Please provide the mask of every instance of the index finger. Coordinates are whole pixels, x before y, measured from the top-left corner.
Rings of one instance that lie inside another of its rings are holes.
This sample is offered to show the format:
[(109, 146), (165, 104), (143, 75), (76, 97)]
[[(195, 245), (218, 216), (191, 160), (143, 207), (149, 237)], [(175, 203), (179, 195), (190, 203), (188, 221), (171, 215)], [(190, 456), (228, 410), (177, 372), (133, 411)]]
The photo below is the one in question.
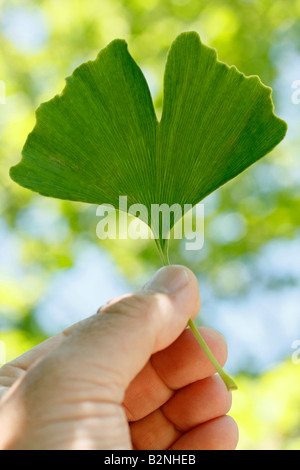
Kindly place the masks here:
[[(188, 327), (175, 342), (165, 349), (154, 354), (146, 365), (131, 383), (126, 392), (123, 404), (129, 420), (134, 421), (141, 419), (159, 408), (171, 398), (175, 391), (184, 387), (196, 381), (204, 379), (212, 375), (216, 372), (213, 366), (193, 335), (192, 331)], [(227, 359), (227, 347), (225, 339), (220, 333), (213, 329), (205, 327), (198, 328), (204, 339), (219, 363), (223, 366)]]
[(60, 344), (63, 339), (63, 334), (61, 333), (49, 338), (25, 353), (10, 362), (6, 363), (0, 370), (0, 398), (2, 398), (8, 390), (17, 380), (21, 379), (28, 370), (31, 367), (40, 359), (50, 352), (54, 350)]

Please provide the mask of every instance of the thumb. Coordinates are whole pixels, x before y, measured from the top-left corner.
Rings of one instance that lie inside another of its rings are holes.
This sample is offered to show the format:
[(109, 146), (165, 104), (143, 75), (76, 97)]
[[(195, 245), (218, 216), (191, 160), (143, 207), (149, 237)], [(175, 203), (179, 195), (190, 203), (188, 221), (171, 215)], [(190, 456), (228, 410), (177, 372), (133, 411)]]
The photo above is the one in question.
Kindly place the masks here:
[(76, 364), (77, 374), (81, 377), (90, 370), (97, 374), (102, 385), (109, 383), (111, 389), (111, 384), (117, 385), (116, 390), (123, 393), (133, 379), (145, 365), (152, 354), (165, 348), (175, 341), (185, 328), (190, 317), (195, 318), (200, 310), (200, 299), (197, 279), (190, 270), (182, 266), (167, 266), (159, 270), (152, 279), (140, 292), (127, 295), (110, 302), (100, 309), (99, 314), (85, 320), (73, 329), (65, 331), (68, 337), (60, 347), (68, 348), (70, 354), (70, 360)]

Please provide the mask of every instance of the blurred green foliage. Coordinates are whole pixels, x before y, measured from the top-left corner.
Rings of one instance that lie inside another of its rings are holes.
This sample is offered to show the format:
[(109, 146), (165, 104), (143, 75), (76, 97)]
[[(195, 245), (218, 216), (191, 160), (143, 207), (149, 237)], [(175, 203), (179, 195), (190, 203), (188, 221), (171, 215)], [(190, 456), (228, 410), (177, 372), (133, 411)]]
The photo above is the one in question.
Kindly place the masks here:
[[(0, 5), (0, 79), (6, 84), (6, 104), (0, 106), (0, 339), (6, 343), (7, 361), (20, 354), (42, 340), (48, 333), (36, 316), (36, 310), (45, 297), (54, 278), (72, 272), (78, 255), (86, 246), (94, 247), (105, 255), (116, 268), (117, 275), (126, 280), (131, 290), (140, 286), (160, 264), (153, 241), (111, 240), (99, 241), (96, 237), (95, 207), (43, 198), (17, 186), (9, 179), (8, 169), (19, 161), (22, 147), (35, 122), (35, 110), (41, 102), (48, 100), (64, 88), (64, 79), (82, 62), (95, 58), (99, 50), (114, 38), (126, 38), (131, 53), (143, 70), (150, 85), (158, 115), (161, 111), (163, 71), (168, 48), (176, 36), (185, 30), (197, 30), (204, 43), (217, 48), (220, 60), (235, 65), (246, 74), (258, 74), (264, 83), (274, 87), (275, 112), (289, 123), (287, 139), (274, 152), (205, 201), (205, 248), (198, 253), (184, 251), (182, 241), (171, 241), (170, 257), (173, 262), (187, 265), (198, 275), (203, 302), (201, 319), (207, 323), (215, 317), (218, 307), (225, 302), (238, 306), (246, 334), (252, 315), (249, 309), (249, 297), (269, 299), (287, 293), (278, 308), (282, 317), (294, 308), (295, 316), (285, 316), (291, 339), (300, 339), (298, 296), (292, 305), (287, 300), (300, 285), (299, 253), (297, 246), (300, 235), (300, 164), (298, 159), (300, 110), (291, 100), (293, 80), (300, 79), (300, 0), (97, 0), (21, 0), (1, 0)], [(300, 367), (290, 362), (290, 343), (286, 340), (266, 367), (262, 368), (259, 360), (244, 356), (240, 348), (239, 377), (240, 391), (235, 394), (232, 414), (238, 421), (241, 432), (240, 449), (300, 449)], [(271, 311), (257, 330), (257, 345), (261, 346), (260, 327), (271, 342), (263, 345), (267, 356), (281, 340), (281, 324), (273, 331), (273, 317), (280, 321), (271, 301), (266, 300), (256, 313), (264, 318), (265, 310)]]

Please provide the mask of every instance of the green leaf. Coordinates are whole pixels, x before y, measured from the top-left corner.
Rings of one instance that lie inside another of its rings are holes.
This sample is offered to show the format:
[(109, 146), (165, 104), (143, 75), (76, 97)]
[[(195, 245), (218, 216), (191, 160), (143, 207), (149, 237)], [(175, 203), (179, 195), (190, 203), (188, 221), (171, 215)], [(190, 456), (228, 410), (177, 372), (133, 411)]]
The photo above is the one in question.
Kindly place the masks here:
[[(246, 77), (235, 68), (218, 61), (216, 51), (202, 44), (197, 33), (187, 32), (180, 35), (173, 43), (168, 55), (164, 80), (164, 96), (162, 118), (158, 123), (148, 86), (141, 71), (128, 52), (126, 41), (116, 39), (100, 52), (96, 60), (83, 64), (66, 80), (67, 84), (62, 94), (41, 105), (37, 112), (37, 122), (24, 147), (22, 161), (11, 169), (11, 177), (21, 185), (46, 196), (91, 203), (119, 205), (119, 196), (128, 196), (128, 206), (135, 203), (144, 204), (151, 214), (151, 204), (190, 204), (195, 205), (210, 193), (240, 173), (269, 152), (284, 138), (287, 128), (286, 123), (274, 115), (270, 88), (264, 86), (257, 76)], [(154, 227), (154, 232), (160, 236), (159, 245), (164, 252), (166, 234), (158, 227)], [(178, 211), (172, 219), (172, 225), (182, 216)], [(151, 225), (151, 220), (141, 216), (147, 224)]]

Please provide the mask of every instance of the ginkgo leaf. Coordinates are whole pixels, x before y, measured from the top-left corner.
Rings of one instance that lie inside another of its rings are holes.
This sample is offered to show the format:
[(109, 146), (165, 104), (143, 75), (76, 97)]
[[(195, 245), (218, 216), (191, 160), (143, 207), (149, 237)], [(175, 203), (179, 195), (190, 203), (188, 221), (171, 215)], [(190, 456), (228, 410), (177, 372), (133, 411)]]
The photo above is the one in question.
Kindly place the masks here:
[[(11, 177), (21, 185), (46, 196), (98, 204), (110, 204), (118, 208), (119, 195), (128, 196), (128, 206), (137, 203), (147, 206), (149, 218), (151, 204), (178, 204), (183, 208), (184, 204), (196, 204), (213, 191), (237, 175), (272, 150), (283, 138), (286, 132), (286, 123), (275, 116), (271, 96), (271, 89), (263, 85), (257, 76), (246, 77), (235, 68), (218, 61), (216, 51), (202, 44), (197, 33), (187, 32), (179, 35), (172, 45), (168, 54), (164, 79), (164, 95), (162, 117), (158, 122), (147, 83), (140, 69), (129, 54), (126, 41), (116, 39), (100, 52), (96, 60), (85, 63), (76, 69), (71, 77), (66, 79), (67, 84), (62, 94), (41, 105), (37, 112), (37, 122), (24, 147), (22, 161), (11, 169)], [(159, 234), (160, 246), (164, 250), (166, 234), (157, 225), (152, 229)], [(171, 227), (181, 216), (180, 210), (172, 216)], [(150, 226), (152, 221), (144, 217), (144, 221)]]

